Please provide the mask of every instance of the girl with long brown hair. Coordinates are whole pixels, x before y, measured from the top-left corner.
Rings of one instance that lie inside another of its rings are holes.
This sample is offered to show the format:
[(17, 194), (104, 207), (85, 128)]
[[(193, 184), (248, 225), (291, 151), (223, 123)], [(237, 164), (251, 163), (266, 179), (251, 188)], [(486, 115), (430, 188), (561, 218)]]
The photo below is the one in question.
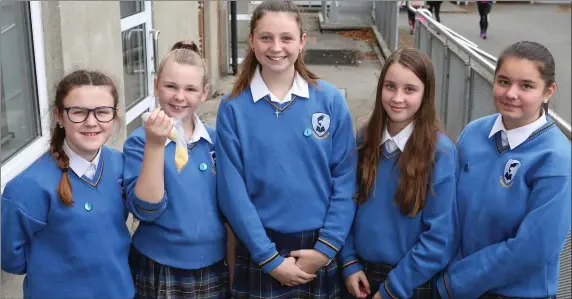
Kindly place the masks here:
[(429, 58), (417, 49), (405, 48), (393, 53), (387, 60), (380, 75), (374, 111), (367, 124), (358, 134), (358, 164), (357, 173), (358, 191), (355, 197), (359, 204), (353, 227), (340, 256), (347, 288), (352, 295), (359, 298), (432, 298), (430, 279), (448, 263), (452, 250), (455, 189), (456, 180), (457, 156), (454, 144), (439, 128), (435, 110), (435, 81), (433, 67)]
[(53, 110), (54, 122), (49, 150), (14, 179), (8, 182), (2, 195), (1, 216), (2, 225), (1, 244), (2, 270), (10, 273), (26, 275), (23, 286), (24, 298), (132, 298), (135, 292), (128, 263), (130, 236), (126, 223), (128, 213), (122, 191), (123, 159), (122, 153), (104, 145), (112, 135), (117, 116), (118, 94), (115, 83), (106, 75), (98, 71), (77, 70), (64, 77), (57, 86)]
[(238, 237), (235, 277), (233, 285), (233, 298), (339, 298), (339, 287), (336, 262), (334, 258), (341, 247), (351, 226), (355, 209), (352, 197), (355, 191), (355, 170), (357, 159), (352, 120), (344, 98), (336, 87), (317, 78), (303, 63), (303, 51), (307, 36), (302, 29), (300, 14), (294, 2), (271, 0), (258, 5), (252, 16), (249, 39), (250, 46), (231, 94), (223, 99), (220, 105), (217, 121), (218, 192), (219, 205)]

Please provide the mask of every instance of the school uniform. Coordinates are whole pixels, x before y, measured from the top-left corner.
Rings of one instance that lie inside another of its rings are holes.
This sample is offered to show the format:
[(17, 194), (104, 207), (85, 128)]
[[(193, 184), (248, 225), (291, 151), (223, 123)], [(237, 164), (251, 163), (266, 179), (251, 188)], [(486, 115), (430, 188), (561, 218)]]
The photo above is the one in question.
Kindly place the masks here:
[(130, 264), (136, 287), (136, 298), (228, 298), (228, 285), (229, 275), (224, 259), (226, 252), (226, 231), (216, 201), (216, 168), (214, 146), (216, 139), (215, 130), (204, 124), (194, 115), (194, 132), (187, 146), (189, 160), (181, 172), (177, 170), (174, 159), (176, 147), (175, 142), (167, 140), (165, 146), (164, 178), (165, 194), (159, 203), (150, 203), (138, 198), (134, 192), (143, 159), (145, 140), (145, 132), (143, 127), (136, 129), (124, 144), (125, 166), (124, 173), (128, 207), (135, 217), (141, 221), (134, 235), (130, 258)]
[(2, 198), (1, 266), (4, 271), (25, 276), (23, 287), (24, 298), (132, 298), (134, 293), (133, 282), (129, 271), (128, 258), (130, 242), (130, 235), (125, 222), (128, 214), (122, 194), (123, 155), (119, 151), (106, 147), (102, 147), (94, 160), (90, 162), (77, 155), (64, 143), (64, 150), (68, 156), (70, 166), (67, 170), (71, 186), (73, 205), (68, 207), (60, 200), (57, 190), (63, 171), (48, 151), (6, 185)]
[(363, 269), (371, 286), (371, 297), (379, 290), (382, 298), (432, 298), (431, 279), (447, 265), (454, 247), (454, 207), (456, 178), (458, 159), (453, 141), (440, 132), (435, 147), (435, 165), (433, 170), (432, 183), (433, 193), (428, 191), (424, 208), (414, 217), (402, 213), (394, 200), (400, 177), (400, 172), (397, 163), (416, 125), (412, 123), (391, 138), (386, 128), (383, 133), (381, 143), (382, 151), (374, 187), (368, 199), (358, 206), (353, 226), (339, 259), (343, 265), (343, 274), (345, 278)]
[(549, 298), (556, 295), (560, 252), (570, 228), (571, 168), (570, 143), (550, 118), (543, 114), (538, 120), (528, 125), (511, 130), (505, 130), (500, 113), (472, 121), (463, 131), (458, 142), (461, 168), (458, 183), (457, 195), (461, 242), (457, 255), (449, 265), (444, 276), (438, 279), (437, 284), (440, 295), (444, 298), (499, 298)]
[(343, 96), (335, 86), (319, 79), (316, 87), (309, 85), (298, 73), (286, 99), (278, 99), (270, 93), (257, 69), (250, 85), (238, 97), (231, 99), (223, 98), (218, 112), (217, 125), (218, 142), (217, 147), (219, 174), (217, 187), (220, 207), (238, 237), (238, 244), (233, 287), (233, 298), (339, 298), (339, 280), (337, 276), (337, 264), (334, 260), (316, 273), (317, 277), (312, 282), (294, 287), (283, 286), (269, 275), (293, 250), (314, 249), (333, 259), (343, 244), (354, 216), (355, 206), (352, 197), (355, 191), (355, 170), (357, 159), (352, 120)]

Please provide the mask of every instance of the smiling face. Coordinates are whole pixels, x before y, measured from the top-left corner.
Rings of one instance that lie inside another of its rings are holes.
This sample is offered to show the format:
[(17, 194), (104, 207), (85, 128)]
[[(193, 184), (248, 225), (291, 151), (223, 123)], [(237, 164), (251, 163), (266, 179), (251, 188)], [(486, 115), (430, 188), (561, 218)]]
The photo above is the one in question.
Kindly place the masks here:
[[(98, 113), (98, 118), (104, 120), (114, 117), (114, 115), (108, 115), (105, 113), (114, 113), (107, 109), (92, 112), (88, 114), (85, 121), (77, 123), (71, 121), (81, 120), (84, 114), (83, 112), (71, 110), (69, 112), (57, 107), (54, 111), (54, 115), (57, 122), (64, 127), (66, 140), (70, 148), (80, 156), (89, 161), (93, 159), (101, 147), (105, 144), (112, 134), (113, 129), (114, 119), (108, 122), (104, 122), (98, 121), (94, 113)], [(64, 108), (75, 107), (81, 107), (91, 109), (99, 107), (114, 107), (114, 99), (108, 86), (92, 86), (86, 85), (73, 88), (63, 100), (63, 104)]]
[(382, 97), (381, 98), (383, 107), (388, 117), (388, 132), (393, 135), (400, 131), (412, 122), (421, 105), (424, 93), (424, 83), (408, 68), (399, 63), (394, 63), (387, 70), (383, 83)]
[(255, 28), (249, 36), (249, 42), (250, 46), (254, 51), (254, 55), (266, 73), (267, 72), (280, 74), (287, 71), (293, 71), (294, 64), (305, 45), (307, 37), (305, 33), (301, 34), (301, 30), (294, 14), (283, 12), (266, 12), (256, 23)]
[(161, 74), (155, 81), (155, 94), (158, 98), (161, 107), (169, 117), (177, 119), (192, 117), (196, 110), (199, 104), (205, 102), (208, 94), (208, 89), (204, 84), (204, 72), (203, 68), (198, 66), (185, 64), (180, 64), (169, 59), (164, 65)]
[(538, 62), (523, 59), (511, 58), (506, 58), (496, 73), (493, 91), (493, 95), (494, 103), (498, 112), (502, 114), (505, 127), (510, 130), (516, 128), (524, 126), (533, 122), (540, 117), (542, 104), (550, 99), (555, 89), (555, 83), (547, 87), (538, 70)]

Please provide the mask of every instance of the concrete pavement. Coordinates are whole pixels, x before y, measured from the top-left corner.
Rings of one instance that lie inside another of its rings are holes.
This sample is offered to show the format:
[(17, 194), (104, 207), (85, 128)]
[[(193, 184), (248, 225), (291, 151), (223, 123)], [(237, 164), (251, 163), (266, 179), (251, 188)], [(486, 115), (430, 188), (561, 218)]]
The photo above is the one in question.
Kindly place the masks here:
[[(536, 41), (546, 46), (551, 52), (556, 62), (556, 79), (558, 86), (558, 91), (552, 99), (556, 112), (568, 122), (571, 123), (571, 67), (572, 49), (571, 34), (572, 16), (570, 12), (570, 5), (545, 4), (512, 3), (498, 4), (493, 4), (489, 20), (488, 39), (484, 40), (480, 39), (479, 16), (473, 3), (466, 7), (466, 13), (441, 13), (441, 19), (442, 23), (476, 44), (482, 49), (492, 55), (498, 57), (504, 48), (512, 43), (522, 40)], [(407, 28), (407, 17), (406, 13), (400, 13), (400, 28)]]

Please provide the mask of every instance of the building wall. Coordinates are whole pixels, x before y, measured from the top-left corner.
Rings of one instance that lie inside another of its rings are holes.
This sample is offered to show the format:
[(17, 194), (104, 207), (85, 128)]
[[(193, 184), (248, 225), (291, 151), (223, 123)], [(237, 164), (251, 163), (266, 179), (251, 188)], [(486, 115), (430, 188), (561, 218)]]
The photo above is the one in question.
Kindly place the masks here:
[[(43, 1), (32, 5), (38, 5), (42, 21), (36, 21), (43, 35), (43, 44), (34, 44), (33, 49), (43, 49), (43, 62), (41, 66), (36, 65), (36, 69), (41, 68), (45, 73), (39, 81), (45, 86), (38, 86), (38, 91), (44, 94), (38, 97), (51, 104), (55, 94), (55, 88), (59, 80), (66, 74), (79, 68), (99, 70), (111, 76), (116, 82), (120, 97), (119, 111), (126, 111), (126, 99), (130, 93), (131, 85), (125, 88), (126, 74), (124, 63), (124, 54), (125, 41), (121, 31), (122, 23), (119, 2), (109, 1), (65, 1), (57, 2)], [(198, 20), (199, 6), (197, 1), (153, 1), (152, 6), (152, 27), (161, 31), (158, 42), (158, 56), (162, 59), (174, 42), (181, 40), (199, 40), (199, 25)], [(0, 278), (0, 298), (22, 298), (22, 284), (23, 276), (15, 276), (2, 272)], [(216, 84), (219, 76), (217, 38), (210, 38), (206, 41), (212, 44), (204, 45), (209, 63), (209, 70)], [(212, 34), (218, 32), (216, 1), (214, 6), (210, 5), (205, 11), (205, 32)], [(121, 149), (127, 134), (127, 128), (124, 120), (119, 125), (120, 129), (108, 144)], [(2, 163), (4, 173), (6, 163), (10, 162), (11, 158)], [(6, 80), (4, 74), (0, 75), (2, 82)], [(29, 164), (36, 158), (31, 156)], [(2, 180), (2, 188), (7, 182)], [(2, 0), (1, 5), (7, 5)]]
[(199, 37), (199, 24), (198, 20), (199, 8), (198, 1), (153, 1), (153, 25), (155, 29), (159, 29), (161, 32), (159, 36), (159, 57), (162, 58), (169, 50), (174, 43), (181, 40), (190, 40), (195, 41), (198, 45)]

